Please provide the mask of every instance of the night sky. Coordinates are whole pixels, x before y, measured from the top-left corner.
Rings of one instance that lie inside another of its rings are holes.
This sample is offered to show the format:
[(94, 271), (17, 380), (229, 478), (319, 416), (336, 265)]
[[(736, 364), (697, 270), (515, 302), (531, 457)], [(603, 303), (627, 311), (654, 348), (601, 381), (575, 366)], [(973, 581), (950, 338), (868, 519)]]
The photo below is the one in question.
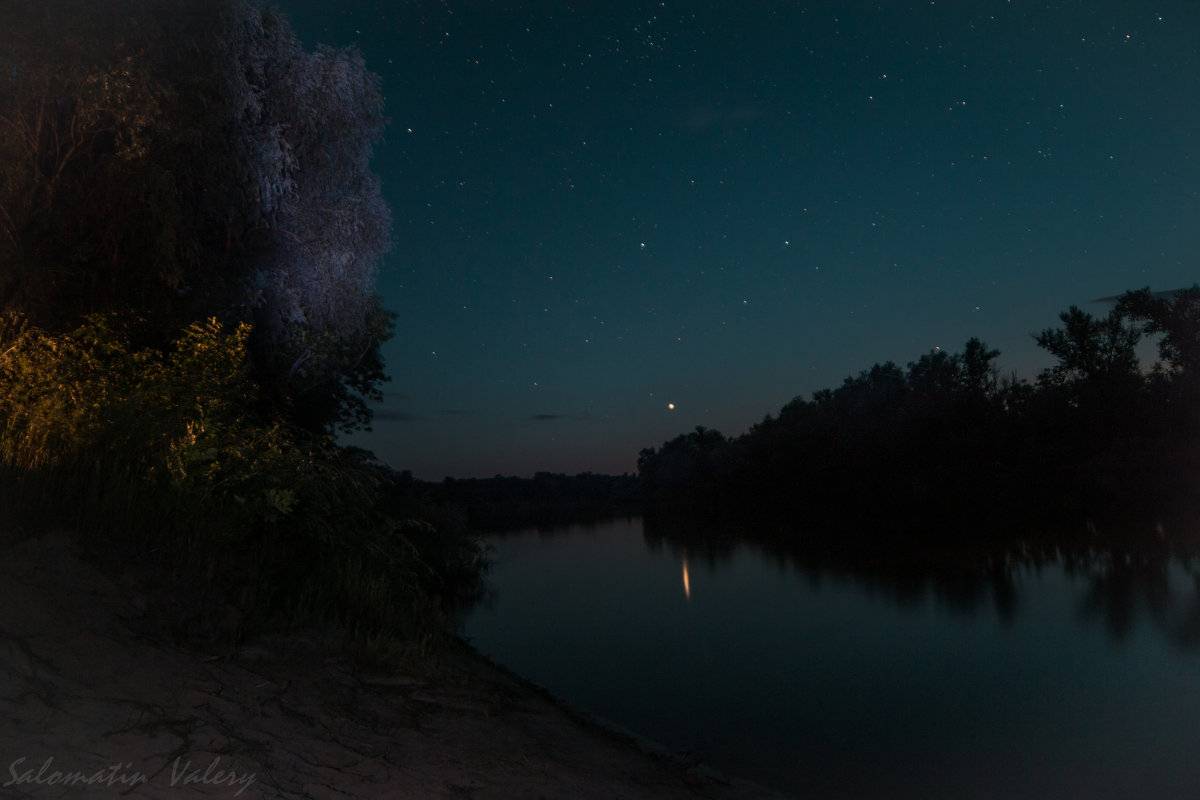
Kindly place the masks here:
[(1106, 314), (1093, 299), (1144, 286), (1173, 289), (1200, 281), (1200, 135), (1200, 3), (968, 1), (907, 3), (441, 2), (279, 0), (306, 46), (356, 44), (382, 81), (391, 125), (375, 159), (394, 217), (395, 246), (382, 266), (378, 289), (399, 322), (385, 353), (391, 380), (372, 432), (349, 439), (423, 479), (563, 472), (633, 472), (638, 451), (702, 425), (736, 436), (784, 404), (890, 358), (903, 366), (937, 346), (956, 351), (973, 335), (1001, 350), (1001, 371), (1031, 378), (1051, 361), (1031, 339), (1072, 303)]

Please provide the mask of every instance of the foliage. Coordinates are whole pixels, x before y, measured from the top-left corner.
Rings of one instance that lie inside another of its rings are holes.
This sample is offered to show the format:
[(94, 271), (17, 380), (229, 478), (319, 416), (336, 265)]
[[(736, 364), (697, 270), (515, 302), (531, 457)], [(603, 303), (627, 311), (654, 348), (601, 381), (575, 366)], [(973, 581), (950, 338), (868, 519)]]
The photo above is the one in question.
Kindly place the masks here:
[(229, 330), (213, 319), (188, 326), (167, 351), (133, 346), (137, 327), (108, 316), (93, 316), (71, 334), (49, 334), (11, 313), (0, 316), (0, 466), (33, 497), (60, 504), (62, 495), (79, 498), (76, 526), (101, 529), (115, 541), (164, 554), (175, 579), (186, 583), (207, 575), (219, 585), (198, 587), (199, 595), (235, 598), (249, 618), (266, 625), (336, 623), (363, 639), (428, 637), (441, 628), (437, 597), (446, 591), (443, 566), (425, 555), (447, 551), (442, 534), (461, 542), (460, 553), (472, 552), (461, 530), (435, 530), (428, 524), (392, 514), (383, 493), (390, 488), (390, 473), (364, 451), (336, 447), (327, 436), (315, 434), (262, 411), (261, 392), (251, 377), (247, 346), (253, 332), (244, 324)]
[(727, 439), (718, 431), (698, 426), (690, 433), (680, 435), (662, 445), (660, 449), (649, 448), (641, 451), (638, 458), (639, 474), (645, 483), (653, 485), (666, 492), (713, 489), (722, 471)]
[[(1200, 462), (1200, 287), (1156, 296), (1147, 289), (1125, 294), (1115, 310), (1100, 320), (1074, 306), (1059, 316), (1063, 327), (1044, 330), (1034, 338), (1056, 359), (1034, 386), (1015, 378), (1002, 380), (993, 364), (999, 353), (973, 337), (959, 354), (936, 349), (901, 368), (890, 361), (846, 378), (841, 387), (816, 391), (809, 401), (799, 396), (737, 438), (708, 437), (702, 428), (641, 452), (638, 464), (643, 493), (653, 503), (681, 501), (705, 508), (733, 507), (745, 512), (775, 508), (790, 516), (820, 517), (819, 524), (865, 513), (893, 521), (900, 514), (1008, 514), (1018, 509), (1039, 509), (1041, 513), (1089, 504), (1148, 503), (1195, 494), (1195, 471)], [(1135, 348), (1143, 335), (1158, 336), (1162, 362), (1147, 374), (1140, 370)]]
[(378, 82), (354, 49), (305, 52), (281, 15), (246, 0), (117, 0), (99, 4), (74, 0), (11, 0), (0, 39), (0, 310), (16, 310), (54, 333), (74, 330), (88, 314), (138, 311), (148, 322), (139, 333), (161, 343), (191, 319), (216, 317), (226, 324), (254, 323), (254, 370), (280, 404), (313, 431), (365, 424), (367, 403), (381, 380), (378, 343), (390, 335), (392, 317), (382, 310), (373, 289), (376, 267), (389, 242), (390, 216), (368, 161), (384, 126)]
[(1039, 345), (1057, 358), (1059, 363), (1042, 373), (1038, 380), (1049, 385), (1101, 385), (1107, 387), (1129, 382), (1137, 378), (1139, 366), (1135, 349), (1141, 337), (1141, 331), (1130, 323), (1122, 309), (1115, 309), (1102, 321), (1072, 305), (1060, 318), (1064, 326), (1060, 329), (1047, 329), (1035, 337)]
[(1189, 391), (1198, 393), (1193, 398), (1200, 396), (1200, 283), (1188, 289), (1159, 295), (1151, 293), (1149, 287), (1125, 293), (1119, 300), (1118, 310), (1141, 324), (1145, 334), (1158, 337), (1158, 351), (1164, 370)]
[(304, 51), (282, 15), (251, 0), (6, 0), (0, 41), (0, 490), (46, 509), (73, 509), (72, 525), (160, 561), (172, 590), (192, 586), (202, 606), (226, 597), (260, 625), (337, 623), (367, 642), (440, 630), (439, 599), (478, 574), (477, 550), (451, 518), (435, 528), (386, 498), (394, 477), (368, 453), (334, 446), (331, 433), (366, 426), (384, 374), (380, 349), (395, 321), (374, 292), (376, 268), (390, 241), (390, 217), (369, 159), (385, 124), (378, 81), (354, 49)]

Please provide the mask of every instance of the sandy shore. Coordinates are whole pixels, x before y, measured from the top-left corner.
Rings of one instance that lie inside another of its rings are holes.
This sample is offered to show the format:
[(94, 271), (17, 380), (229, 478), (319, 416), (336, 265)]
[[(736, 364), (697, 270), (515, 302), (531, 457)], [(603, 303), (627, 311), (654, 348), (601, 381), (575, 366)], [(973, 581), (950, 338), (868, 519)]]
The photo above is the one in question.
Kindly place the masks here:
[(216, 655), (161, 645), (140, 633), (147, 603), (78, 557), (68, 537), (57, 533), (3, 547), (0, 569), (0, 796), (37, 798), (94, 797), (177, 798), (206, 797), (281, 798), (766, 798), (779, 796), (745, 782), (726, 779), (685, 758), (651, 750), (587, 722), (538, 690), (467, 651), (449, 652), (438, 678), (363, 676), (301, 636)]

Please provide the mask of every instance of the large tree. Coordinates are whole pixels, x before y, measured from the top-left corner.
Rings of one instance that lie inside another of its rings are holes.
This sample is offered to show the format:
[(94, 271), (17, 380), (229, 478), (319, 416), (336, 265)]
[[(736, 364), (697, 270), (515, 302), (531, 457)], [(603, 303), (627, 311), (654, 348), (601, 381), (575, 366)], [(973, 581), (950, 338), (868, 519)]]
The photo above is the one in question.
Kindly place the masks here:
[(368, 421), (366, 403), (384, 377), (378, 349), (392, 325), (373, 288), (376, 270), (390, 239), (390, 217), (369, 161), (384, 124), (378, 81), (354, 49), (305, 51), (281, 14), (246, 0), (3, 0), (0, 36), (0, 309), (21, 311), (43, 327), (65, 331), (94, 311), (114, 311), (143, 317), (149, 335), (167, 341), (191, 320), (210, 316), (256, 326), (252, 347), (259, 378), (278, 402), (311, 428), (352, 427)]
[(1098, 319), (1072, 305), (1067, 311), (1060, 314), (1063, 328), (1046, 329), (1035, 336), (1037, 343), (1057, 358), (1058, 363), (1042, 372), (1038, 379), (1045, 386), (1094, 387), (1101, 391), (1136, 383), (1140, 374), (1136, 348), (1141, 336), (1141, 330), (1131, 323), (1127, 314), (1121, 309), (1114, 309), (1106, 318)]
[(1119, 310), (1140, 323), (1148, 334), (1158, 337), (1158, 351), (1164, 367), (1172, 376), (1184, 382), (1193, 391), (1200, 390), (1200, 283), (1190, 288), (1167, 292), (1152, 293), (1148, 287), (1121, 295), (1118, 305)]

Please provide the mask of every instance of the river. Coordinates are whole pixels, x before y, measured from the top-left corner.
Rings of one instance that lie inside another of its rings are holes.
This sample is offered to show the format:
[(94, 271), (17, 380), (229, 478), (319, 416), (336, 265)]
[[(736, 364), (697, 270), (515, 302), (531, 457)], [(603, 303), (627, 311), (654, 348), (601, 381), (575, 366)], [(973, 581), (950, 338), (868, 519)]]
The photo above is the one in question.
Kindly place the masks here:
[(648, 535), (640, 518), (493, 536), (492, 597), (465, 616), (461, 633), (484, 654), (584, 711), (674, 750), (689, 751), (713, 767), (802, 797), (1200, 797), (1200, 605), (1194, 561), (1105, 555), (1087, 559), (993, 557), (985, 563), (961, 559), (836, 567), (743, 544), (696, 545)]

